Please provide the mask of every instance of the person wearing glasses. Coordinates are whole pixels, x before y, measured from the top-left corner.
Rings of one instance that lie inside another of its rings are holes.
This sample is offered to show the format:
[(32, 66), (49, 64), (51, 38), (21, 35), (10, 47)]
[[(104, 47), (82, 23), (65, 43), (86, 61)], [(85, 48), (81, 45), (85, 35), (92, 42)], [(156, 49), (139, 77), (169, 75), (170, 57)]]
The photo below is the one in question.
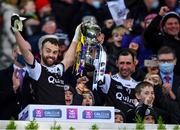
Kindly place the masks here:
[(162, 91), (162, 95), (160, 96), (159, 97), (160, 102), (159, 106), (170, 114), (171, 122), (172, 123), (180, 123), (180, 108), (177, 101), (178, 100), (177, 98), (178, 94), (177, 92), (180, 85), (180, 76), (176, 75), (174, 72), (174, 70), (177, 60), (175, 52), (173, 49), (167, 46), (162, 46), (158, 51), (157, 58), (158, 56), (159, 70), (159, 74), (162, 81), (162, 85), (161, 89)]
[(160, 76), (163, 83), (163, 93), (168, 94), (171, 99), (174, 100), (176, 99), (176, 95), (177, 89), (180, 85), (180, 76), (175, 75), (174, 72), (174, 68), (176, 64), (177, 59), (176, 58), (175, 51), (171, 48), (167, 46), (163, 46), (163, 47), (159, 49), (158, 54), (159, 68), (160, 72)]

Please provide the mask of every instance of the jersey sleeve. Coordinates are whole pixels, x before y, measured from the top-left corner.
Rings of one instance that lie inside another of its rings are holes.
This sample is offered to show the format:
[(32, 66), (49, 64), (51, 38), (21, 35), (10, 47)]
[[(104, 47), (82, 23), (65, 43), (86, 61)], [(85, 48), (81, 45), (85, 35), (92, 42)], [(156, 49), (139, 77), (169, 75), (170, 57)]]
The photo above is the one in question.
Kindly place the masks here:
[(33, 65), (26, 64), (27, 67), (27, 71), (30, 77), (35, 80), (37, 81), (40, 77), (42, 69), (42, 68), (41, 64), (37, 62), (38, 61), (34, 59)]

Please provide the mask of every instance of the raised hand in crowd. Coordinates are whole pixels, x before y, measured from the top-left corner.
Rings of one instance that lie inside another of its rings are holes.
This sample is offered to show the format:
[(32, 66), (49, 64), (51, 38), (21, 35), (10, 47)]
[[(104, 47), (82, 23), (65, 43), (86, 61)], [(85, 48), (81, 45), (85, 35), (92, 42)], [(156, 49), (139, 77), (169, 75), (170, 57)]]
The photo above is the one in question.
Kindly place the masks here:
[(153, 104), (155, 97), (154, 95), (150, 95), (146, 96), (144, 100), (144, 104), (145, 104), (152, 107), (153, 105)]
[(81, 77), (77, 79), (76, 90), (78, 94), (82, 95), (83, 92), (88, 90), (87, 86), (85, 85), (89, 80), (86, 76), (82, 76), (84, 77)]
[(165, 94), (166, 96), (166, 94), (170, 96), (171, 99), (175, 100), (176, 98), (176, 97), (173, 91), (172, 90), (172, 85), (169, 83), (164, 83), (162, 86), (162, 90), (163, 94)]
[(159, 15), (162, 16), (163, 16), (168, 12), (171, 10), (166, 6), (164, 6), (162, 7), (161, 8), (159, 12)]

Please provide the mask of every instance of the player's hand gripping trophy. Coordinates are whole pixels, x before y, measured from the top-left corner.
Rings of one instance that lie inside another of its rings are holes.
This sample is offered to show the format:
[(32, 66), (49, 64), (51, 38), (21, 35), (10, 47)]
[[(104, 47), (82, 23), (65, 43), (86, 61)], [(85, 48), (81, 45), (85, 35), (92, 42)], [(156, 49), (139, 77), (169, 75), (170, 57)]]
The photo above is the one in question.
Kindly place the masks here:
[(106, 54), (103, 48), (101, 43), (98, 39), (98, 38), (101, 34), (101, 29), (94, 21), (88, 20), (90, 21), (85, 21), (82, 23), (80, 28), (81, 30), (80, 38), (77, 49), (77, 53), (76, 68), (75, 66), (76, 73), (78, 76), (82, 76), (86, 75), (87, 72), (90, 72), (94, 71), (93, 84), (97, 84), (95, 86), (99, 83), (103, 82), (106, 64)]

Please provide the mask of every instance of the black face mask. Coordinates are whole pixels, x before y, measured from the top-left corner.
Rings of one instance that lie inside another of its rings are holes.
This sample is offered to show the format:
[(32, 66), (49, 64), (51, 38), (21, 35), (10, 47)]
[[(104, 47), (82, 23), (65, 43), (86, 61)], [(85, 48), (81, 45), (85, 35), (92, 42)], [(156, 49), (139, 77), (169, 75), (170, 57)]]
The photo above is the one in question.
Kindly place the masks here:
[(23, 56), (23, 55), (18, 54), (17, 57), (17, 59), (16, 59), (18, 63), (19, 63), (23, 66), (25, 66), (25, 60)]

